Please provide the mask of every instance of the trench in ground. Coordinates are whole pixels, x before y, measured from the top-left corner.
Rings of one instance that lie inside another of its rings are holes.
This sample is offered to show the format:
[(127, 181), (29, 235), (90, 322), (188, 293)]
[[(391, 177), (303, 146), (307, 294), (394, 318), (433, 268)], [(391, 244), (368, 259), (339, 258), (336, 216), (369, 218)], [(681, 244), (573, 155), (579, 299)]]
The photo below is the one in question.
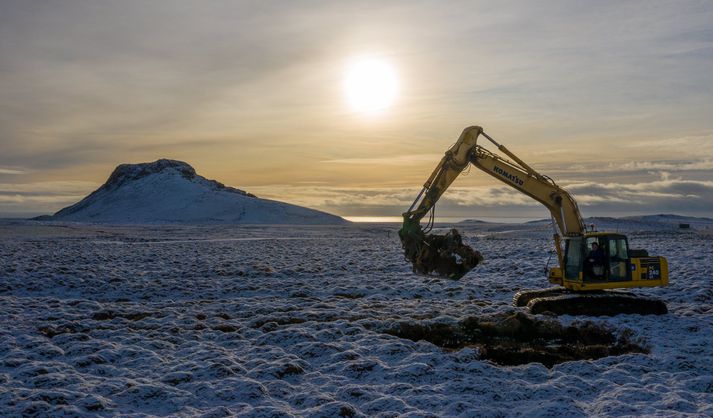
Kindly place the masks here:
[(635, 339), (631, 330), (625, 329), (617, 333), (602, 325), (587, 321), (565, 326), (553, 319), (539, 319), (517, 311), (486, 317), (469, 317), (456, 324), (430, 323), (400, 323), (397, 327), (384, 331), (388, 334), (414, 341), (425, 340), (446, 350), (457, 350), (467, 347), (474, 347), (479, 353), (480, 359), (489, 360), (497, 364), (510, 366), (537, 362), (549, 367), (562, 362), (599, 358), (634, 353), (649, 353), (648, 348), (640, 341)]

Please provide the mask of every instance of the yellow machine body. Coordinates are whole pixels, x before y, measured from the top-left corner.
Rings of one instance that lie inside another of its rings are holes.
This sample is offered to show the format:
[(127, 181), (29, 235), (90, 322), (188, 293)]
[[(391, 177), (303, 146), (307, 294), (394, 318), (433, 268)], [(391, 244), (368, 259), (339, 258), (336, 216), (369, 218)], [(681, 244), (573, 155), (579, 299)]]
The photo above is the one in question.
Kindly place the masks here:
[[(629, 250), (627, 237), (619, 233), (597, 232), (585, 234), (581, 237), (565, 239), (564, 266), (554, 267), (549, 270), (548, 279), (550, 283), (561, 285), (568, 289), (578, 291), (663, 286), (668, 285), (669, 278), (668, 265), (666, 258), (659, 256), (632, 256), (632, 253), (641, 253), (641, 251)], [(604, 260), (599, 273), (596, 277), (587, 265), (587, 250), (592, 242), (597, 242), (603, 251)]]
[[(432, 210), (439, 199), (461, 172), (471, 164), (485, 173), (543, 204), (550, 212), (553, 222), (553, 236), (558, 265), (547, 272), (549, 281), (570, 290), (579, 291), (664, 286), (668, 284), (668, 263), (664, 257), (648, 255), (645, 250), (629, 250), (627, 237), (617, 233), (592, 231), (586, 228), (575, 200), (568, 192), (549, 177), (538, 172), (488, 135), (478, 126), (472, 126), (465, 129), (456, 142), (446, 153), (427, 181), (409, 209), (403, 214), (404, 222), (399, 234), (407, 256), (415, 265), (423, 259), (413, 254), (421, 254), (427, 250), (443, 259), (455, 257), (439, 248), (431, 248), (424, 244), (426, 236), (419, 225), (420, 220)], [(592, 242), (596, 242), (604, 253), (604, 261), (597, 263), (597, 269), (588, 264), (588, 251)], [(510, 159), (487, 150), (476, 143), (481, 135), (497, 147), (498, 151)], [(457, 278), (468, 272), (458, 271)]]

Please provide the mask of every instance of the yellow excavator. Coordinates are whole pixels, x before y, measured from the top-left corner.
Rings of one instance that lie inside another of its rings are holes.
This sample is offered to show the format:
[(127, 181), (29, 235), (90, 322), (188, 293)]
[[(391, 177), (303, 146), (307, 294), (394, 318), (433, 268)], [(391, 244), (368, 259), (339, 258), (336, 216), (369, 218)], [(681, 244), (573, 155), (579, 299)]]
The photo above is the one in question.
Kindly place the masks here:
[[(630, 249), (626, 235), (609, 232), (598, 232), (591, 228), (587, 230), (576, 202), (572, 196), (550, 178), (538, 172), (488, 135), (478, 126), (471, 126), (464, 130), (457, 141), (445, 154), (404, 216), (404, 221), (399, 234), (406, 257), (412, 264), (415, 272), (426, 274), (434, 273), (454, 279), (459, 279), (484, 260), (483, 256), (464, 243), (458, 231), (454, 229), (444, 235), (428, 234), (433, 227), (435, 204), (457, 177), (471, 164), (486, 173), (541, 203), (549, 210), (552, 219), (554, 247), (559, 265), (546, 270), (548, 281), (557, 286), (544, 289), (519, 291), (514, 298), (514, 305), (526, 307), (533, 314), (543, 313), (579, 315), (615, 315), (620, 313), (643, 314), (666, 314), (668, 309), (662, 301), (638, 296), (615, 289), (664, 286), (668, 284), (668, 262), (662, 256), (649, 256), (645, 250)], [(477, 144), (479, 136), (484, 137), (509, 159), (492, 152)], [(419, 222), (430, 213), (430, 218), (423, 229)]]

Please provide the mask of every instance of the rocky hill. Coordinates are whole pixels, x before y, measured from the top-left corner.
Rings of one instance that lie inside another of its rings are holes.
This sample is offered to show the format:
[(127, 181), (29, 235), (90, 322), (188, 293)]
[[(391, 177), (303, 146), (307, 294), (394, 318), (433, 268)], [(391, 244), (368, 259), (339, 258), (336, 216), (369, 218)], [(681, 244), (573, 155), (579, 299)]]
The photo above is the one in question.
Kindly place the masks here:
[(42, 217), (43, 220), (128, 224), (204, 224), (209, 223), (250, 224), (340, 224), (348, 223), (343, 218), (319, 211), (273, 200), (261, 199), (252, 194), (200, 176), (189, 164), (175, 160), (161, 159), (154, 162), (137, 164), (120, 164), (102, 186), (77, 203), (61, 210), (51, 216)]

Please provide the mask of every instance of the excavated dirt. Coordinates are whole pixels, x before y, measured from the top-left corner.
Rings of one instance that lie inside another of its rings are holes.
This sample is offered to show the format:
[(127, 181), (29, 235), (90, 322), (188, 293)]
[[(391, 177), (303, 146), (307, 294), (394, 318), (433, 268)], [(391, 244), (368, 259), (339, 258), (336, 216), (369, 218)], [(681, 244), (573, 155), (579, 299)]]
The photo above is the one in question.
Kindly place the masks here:
[(607, 328), (589, 321), (577, 324), (565, 326), (552, 319), (541, 320), (520, 312), (513, 312), (487, 317), (469, 317), (455, 325), (445, 324), (425, 324), (401, 323), (398, 328), (385, 331), (388, 334), (414, 341), (425, 340), (447, 350), (457, 350), (467, 347), (473, 347), (478, 350), (481, 359), (489, 360), (497, 364), (509, 366), (537, 362), (549, 367), (559, 363), (576, 360), (593, 359), (630, 353), (649, 353), (648, 349), (639, 342), (633, 341), (631, 332), (624, 331), (617, 335)]
[(421, 234), (415, 235), (401, 234), (402, 245), (406, 259), (412, 263), (414, 272), (427, 275), (434, 272), (440, 276), (458, 280), (484, 260), (482, 254), (463, 243), (461, 235), (456, 229), (452, 229), (445, 235), (430, 234), (426, 235)]

